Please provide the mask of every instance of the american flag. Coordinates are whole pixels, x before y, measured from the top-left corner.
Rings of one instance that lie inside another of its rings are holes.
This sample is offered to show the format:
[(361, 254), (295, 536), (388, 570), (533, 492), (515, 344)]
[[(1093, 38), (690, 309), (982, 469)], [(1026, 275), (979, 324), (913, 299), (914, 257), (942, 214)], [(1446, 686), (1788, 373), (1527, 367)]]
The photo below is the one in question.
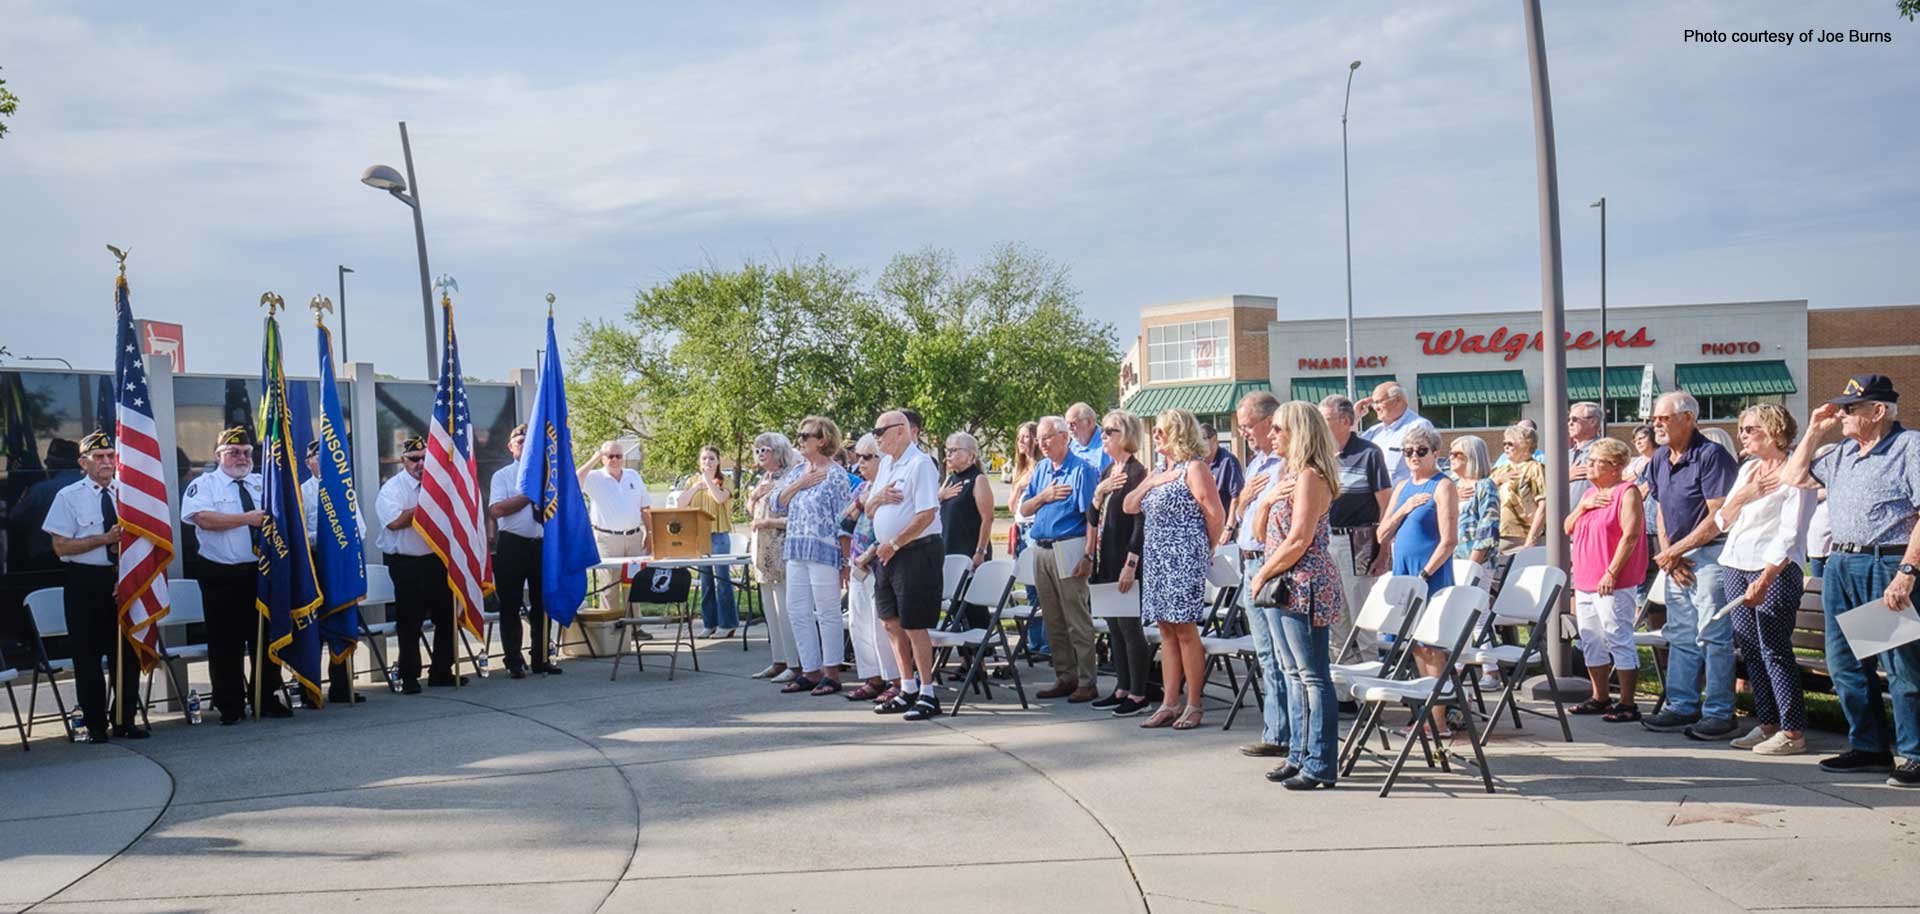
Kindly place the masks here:
[(128, 284), (123, 274), (116, 282), (116, 353), (115, 386), (117, 421), (118, 488), (116, 509), (122, 528), (115, 595), (120, 626), (133, 649), (143, 671), (152, 669), (159, 656), (159, 621), (169, 613), (170, 600), (165, 571), (174, 553), (164, 472), (147, 380), (131, 314)]
[(482, 611), (484, 596), (493, 592), (490, 556), (486, 548), (486, 532), (481, 517), (482, 504), (472, 443), (471, 415), (461, 376), (450, 298), (443, 294), (442, 302), (445, 331), (442, 368), (428, 440), (419, 504), (412, 525), (445, 563), (458, 615), (458, 623), (476, 638), (484, 637)]

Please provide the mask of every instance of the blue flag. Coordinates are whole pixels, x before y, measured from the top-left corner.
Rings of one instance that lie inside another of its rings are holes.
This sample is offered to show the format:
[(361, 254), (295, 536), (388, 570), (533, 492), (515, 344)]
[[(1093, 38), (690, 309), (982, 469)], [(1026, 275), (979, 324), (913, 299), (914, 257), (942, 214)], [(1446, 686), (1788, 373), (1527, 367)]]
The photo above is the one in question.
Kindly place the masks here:
[(564, 382), (551, 312), (546, 327), (547, 345), (537, 392), (528, 425), (527, 443), (521, 460), (520, 490), (530, 498), (535, 516), (543, 525), (541, 588), (548, 616), (561, 626), (570, 625), (587, 592), (587, 572), (601, 560), (588, 518), (587, 507), (576, 475)]
[(299, 482), (304, 484), (310, 475), (304, 464), (309, 443), (313, 440), (311, 412), (306, 382), (289, 382), (287, 389), (293, 452), (296, 458)]
[[(367, 591), (363, 541), (354, 506), (357, 502), (350, 441), (344, 425), (333, 373), (329, 330), (322, 324), (317, 326), (320, 373), (320, 408), (317, 528), (313, 533), (313, 556), (323, 598), (320, 614), (320, 632), (334, 663), (345, 662), (357, 647), (360, 627), (357, 605), (365, 599)], [(303, 426), (296, 418), (296, 429)]]
[(313, 707), (322, 707), (320, 645), (317, 613), (322, 599), (309, 550), (297, 471), (293, 440), (277, 321), (271, 315), (267, 320), (262, 372), (263, 403), (260, 445), (263, 453), (261, 510), (266, 516), (256, 536), (258, 570), (256, 608), (266, 619), (268, 657), (284, 667), (302, 688)]

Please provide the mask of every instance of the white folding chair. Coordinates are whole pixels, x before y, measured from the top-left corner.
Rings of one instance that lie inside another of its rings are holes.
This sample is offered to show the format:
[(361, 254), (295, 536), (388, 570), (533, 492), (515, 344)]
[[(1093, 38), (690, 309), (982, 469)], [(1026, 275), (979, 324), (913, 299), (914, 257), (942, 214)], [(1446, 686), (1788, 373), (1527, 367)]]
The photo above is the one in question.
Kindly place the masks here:
[(966, 584), (969, 574), (973, 569), (970, 556), (962, 555), (946, 555), (943, 564), (943, 592), (950, 608), (961, 601), (962, 591)]
[(1656, 606), (1665, 611), (1664, 598), (1667, 578), (1665, 570), (1659, 570), (1649, 585), (1647, 592), (1636, 617), (1633, 641), (1636, 649), (1643, 647), (1650, 648), (1654, 656), (1655, 666), (1661, 677), (1661, 689), (1656, 697), (1651, 713), (1658, 714), (1663, 707), (1666, 697), (1665, 678), (1666, 662), (1669, 644), (1664, 632), (1664, 627), (1644, 631), (1640, 630)]
[(1412, 733), (1390, 766), (1379, 796), (1387, 796), (1410, 755), (1415, 736), (1426, 751), (1429, 767), (1436, 763), (1446, 773), (1452, 770), (1433, 717), (1436, 708), (1458, 709), (1466, 721), (1465, 732), (1487, 793), (1495, 791), (1478, 732), (1455, 666), (1489, 604), (1489, 595), (1475, 587), (1446, 587), (1435, 593), (1409, 634), (1412, 642), (1447, 652), (1440, 676), (1408, 676), (1413, 666), (1411, 653), (1404, 655), (1391, 676), (1356, 678), (1351, 685), (1353, 695), (1364, 705), (1342, 751), (1342, 775), (1350, 774), (1372, 731), (1383, 726), (1383, 713), (1390, 704), (1414, 708)]
[[(1480, 645), (1466, 647), (1458, 660), (1463, 666), (1500, 669), (1505, 684), (1480, 737), (1483, 743), (1504, 710), (1510, 710), (1516, 728), (1521, 726), (1520, 713), (1558, 718), (1566, 742), (1573, 742), (1563, 701), (1558, 696), (1557, 681), (1543, 651), (1549, 625), (1559, 623), (1558, 607), (1568, 582), (1564, 570), (1550, 565), (1533, 565), (1509, 575), (1485, 620)], [(1520, 707), (1514, 692), (1531, 667), (1535, 665), (1544, 666), (1555, 709), (1555, 715)], [(1495, 626), (1532, 626), (1525, 645), (1492, 643)], [(1477, 678), (1469, 677), (1477, 702), (1486, 714)]]
[(1492, 576), (1491, 570), (1487, 565), (1468, 559), (1453, 559), (1451, 565), (1453, 582), (1457, 586), (1472, 586), (1492, 592), (1491, 580)]
[[(171, 579), (167, 582), (170, 602), (159, 643), (159, 654), (173, 686), (173, 695), (170, 701), (176, 708), (185, 709), (187, 690), (185, 664), (208, 660), (208, 645), (204, 642), (169, 645), (164, 629), (177, 628), (184, 634), (187, 626), (205, 623), (203, 591), (198, 580), (189, 579)], [(151, 705), (152, 677), (148, 678), (146, 700)], [(174, 661), (181, 663), (180, 669), (175, 668)]]
[[(1335, 658), (1339, 660), (1357, 645), (1360, 632), (1365, 631), (1377, 637), (1388, 632), (1395, 636), (1393, 654), (1397, 655), (1406, 639), (1406, 634), (1420, 614), (1420, 607), (1427, 601), (1428, 591), (1426, 580), (1409, 574), (1378, 577), (1370, 586), (1354, 619), (1353, 630)], [(1351, 700), (1350, 683), (1357, 678), (1382, 676), (1390, 666), (1385, 660), (1363, 658), (1352, 662), (1334, 662), (1330, 667), (1332, 680), (1342, 700)]]
[[(389, 570), (382, 564), (367, 564), (365, 568), (367, 590), (366, 599), (358, 606), (362, 640), (370, 646), (373, 661), (378, 664), (377, 670), (369, 669), (369, 675), (387, 679), (390, 690), (398, 692), (401, 686), (396, 673), (388, 661), (385, 646), (388, 638), (397, 632), (397, 624), (393, 617), (394, 587)], [(369, 610), (379, 608), (384, 621), (369, 623), (368, 618)]]
[[(956, 604), (959, 600), (992, 607), (986, 627), (955, 631), (936, 629), (929, 633), (934, 647), (942, 653), (935, 663), (936, 671), (958, 648), (971, 647), (972, 651), (948, 715), (957, 715), (968, 691), (977, 684), (982, 688), (986, 699), (991, 700), (990, 678), (984, 674), (985, 660), (996, 644), (1006, 653), (1008, 669), (1024, 710), (1029, 706), (1008, 639), (1000, 623), (1013, 587), (1014, 562), (1005, 558), (985, 562), (967, 576), (965, 592), (955, 595)], [(970, 559), (957, 557), (970, 565)]]
[[(1258, 704), (1264, 704), (1265, 697), (1260, 690), (1258, 660), (1252, 636), (1247, 630), (1238, 601), (1242, 578), (1237, 545), (1217, 548), (1206, 575), (1207, 586), (1213, 593), (1211, 609), (1217, 613), (1224, 604), (1227, 608), (1226, 616), (1213, 626), (1212, 634), (1202, 634), (1200, 639), (1206, 658), (1208, 679), (1215, 668), (1225, 669), (1233, 699), (1222, 731), (1230, 730), (1249, 690), (1253, 691)], [(1243, 661), (1245, 681), (1238, 683), (1231, 664), (1236, 659)]]
[(748, 630), (753, 622), (753, 612), (758, 609), (761, 621), (765, 622), (764, 607), (760, 606), (759, 591), (753, 580), (753, 566), (751, 553), (753, 546), (752, 537), (744, 534), (728, 531), (727, 555), (742, 556), (741, 560), (729, 566), (731, 585), (734, 589), (739, 623), (738, 631), (743, 651), (749, 651)]
[(30, 685), (29, 707), (26, 722), (25, 736), (30, 738), (34, 723), (42, 718), (35, 714), (39, 684), (45, 678), (55, 701), (58, 717), (65, 726), (69, 717), (58, 687), (59, 678), (64, 675), (71, 680), (74, 667), (71, 658), (51, 658), (46, 648), (46, 638), (67, 635), (67, 628), (64, 607), (64, 587), (52, 587), (31, 591), (24, 600), (35, 629), (35, 665)]
[(1030, 667), (1034, 665), (1028, 634), (1033, 621), (1042, 615), (1037, 601), (1025, 601), (1025, 590), (1035, 584), (1034, 564), (1037, 550), (1030, 547), (1022, 550), (1014, 560), (1014, 593), (1023, 598), (1017, 603), (1010, 602), (1002, 616), (1013, 620), (1022, 646), (1020, 652)]
[(23, 751), (30, 751), (31, 747), (15, 696), (12, 682), (17, 679), (19, 674), (16, 668), (0, 668), (0, 685), (5, 685), (15, 724), (16, 729), (21, 741)]

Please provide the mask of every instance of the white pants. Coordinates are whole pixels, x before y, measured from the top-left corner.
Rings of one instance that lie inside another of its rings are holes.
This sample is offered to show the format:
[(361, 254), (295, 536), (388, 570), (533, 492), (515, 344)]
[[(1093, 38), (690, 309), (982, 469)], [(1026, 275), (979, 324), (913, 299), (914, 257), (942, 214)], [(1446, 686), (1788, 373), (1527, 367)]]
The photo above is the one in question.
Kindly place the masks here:
[(772, 586), (762, 584), (760, 588), (767, 623), (772, 662), (786, 665), (790, 667), (798, 666), (800, 658), (786, 609), (787, 599), (784, 585)]
[(786, 612), (798, 650), (800, 668), (804, 671), (821, 670), (826, 658), (837, 667), (843, 660), (843, 621), (840, 609), (839, 571), (836, 567), (819, 563), (789, 560), (786, 567), (787, 595)]
[(900, 678), (899, 664), (891, 641), (876, 614), (874, 604), (874, 579), (870, 573), (864, 580), (850, 579), (848, 625), (855, 654), (857, 675), (864, 680), (878, 676), (888, 680)]
[(1633, 639), (1633, 630), (1636, 611), (1633, 588), (1616, 588), (1610, 596), (1601, 596), (1594, 592), (1575, 591), (1575, 603), (1578, 638), (1585, 664), (1590, 667), (1611, 665), (1620, 670), (1637, 670), (1638, 656)]

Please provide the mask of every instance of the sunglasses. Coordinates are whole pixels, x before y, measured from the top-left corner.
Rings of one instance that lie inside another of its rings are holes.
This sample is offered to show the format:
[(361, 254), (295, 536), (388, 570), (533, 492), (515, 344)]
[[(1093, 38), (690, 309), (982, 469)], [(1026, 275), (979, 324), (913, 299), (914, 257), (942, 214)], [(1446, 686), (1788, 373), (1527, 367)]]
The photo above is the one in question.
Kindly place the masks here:
[(883, 437), (887, 432), (895, 428), (902, 427), (906, 423), (895, 423), (876, 427), (871, 432), (875, 438)]
[(1738, 428), (1739, 434), (1753, 434), (1757, 435), (1764, 432), (1763, 427), (1748, 425), (1743, 425)]
[(1425, 447), (1406, 448), (1402, 451), (1406, 456), (1422, 458), (1430, 454), (1435, 453), (1433, 449)]
[(1103, 434), (1118, 436), (1122, 434), (1122, 430), (1118, 427), (1104, 426), (1102, 428)]
[(401, 459), (408, 463), (418, 463), (423, 462), (425, 456), (406, 456)]
[(823, 432), (801, 432), (796, 435), (798, 440), (807, 440), (820, 439), (824, 440), (825, 436)]
[(602, 456), (604, 460), (624, 460), (624, 454), (607, 454)]
[(870, 460), (877, 460), (879, 455), (873, 454), (857, 454), (857, 460), (862, 462)]

